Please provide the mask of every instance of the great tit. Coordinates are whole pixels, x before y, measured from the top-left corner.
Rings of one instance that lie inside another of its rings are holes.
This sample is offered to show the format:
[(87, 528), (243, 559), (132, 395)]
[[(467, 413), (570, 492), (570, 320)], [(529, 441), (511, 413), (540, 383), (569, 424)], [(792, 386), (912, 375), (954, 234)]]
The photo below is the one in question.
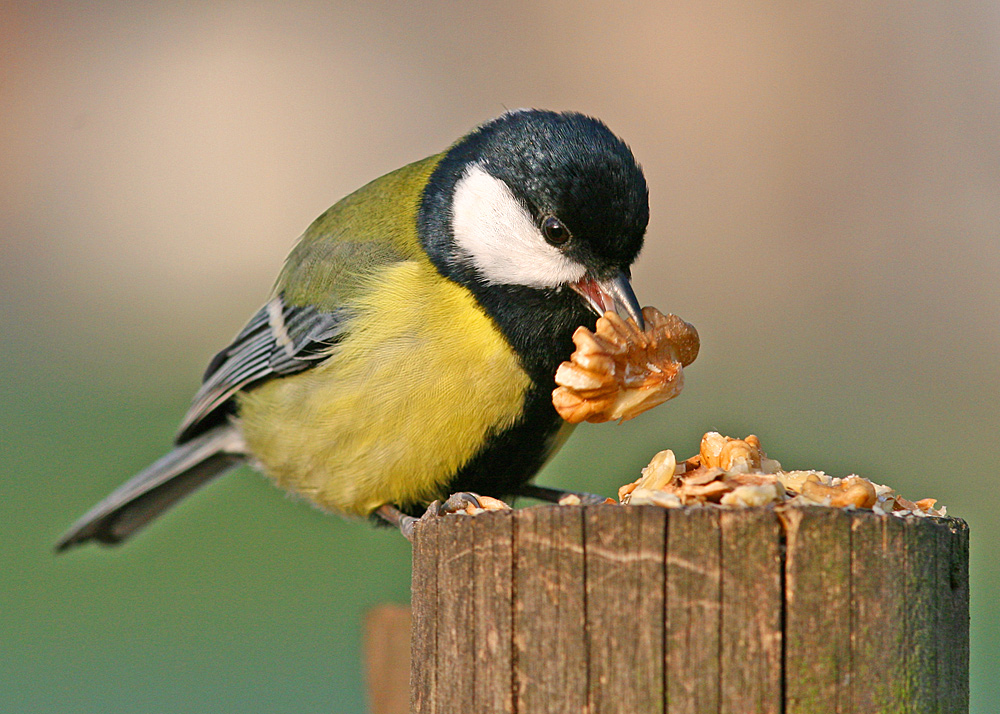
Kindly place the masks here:
[(85, 514), (57, 544), (58, 551), (89, 540), (117, 544), (206, 482), (246, 461), (281, 486), (330, 511), (366, 516), (387, 505), (412, 516), (454, 491), (468, 491), (500, 497), (526, 493), (531, 478), (564, 442), (572, 427), (560, 419), (551, 402), (555, 371), (574, 349), (571, 334), (611, 308), (643, 325), (641, 312), (629, 282), (630, 268), (642, 246), (649, 213), (646, 180), (629, 147), (600, 121), (579, 113), (518, 109), (483, 124), (442, 152), (380, 177), (333, 205), (308, 228), (288, 257), (269, 301), (210, 363), (176, 438), (176, 446)]

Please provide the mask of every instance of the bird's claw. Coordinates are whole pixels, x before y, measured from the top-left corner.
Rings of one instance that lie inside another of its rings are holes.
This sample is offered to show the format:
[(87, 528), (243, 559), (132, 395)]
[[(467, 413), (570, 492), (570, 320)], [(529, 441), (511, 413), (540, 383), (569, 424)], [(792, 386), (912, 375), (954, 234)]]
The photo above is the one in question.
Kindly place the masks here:
[(483, 496), (470, 492), (455, 492), (444, 501), (436, 500), (429, 505), (422, 516), (418, 518), (404, 514), (393, 506), (385, 505), (376, 510), (376, 514), (390, 523), (397, 526), (404, 537), (412, 542), (415, 528), (418, 522), (426, 522), (442, 516), (455, 515), (475, 515), (486, 511), (497, 510), (509, 510), (510, 506), (501, 500), (487, 496)]
[(439, 508), (436, 511), (436, 515), (446, 515), (463, 513), (471, 515), (479, 510), (484, 510), (480, 496), (471, 492), (457, 492), (450, 495), (447, 500), (439, 504)]

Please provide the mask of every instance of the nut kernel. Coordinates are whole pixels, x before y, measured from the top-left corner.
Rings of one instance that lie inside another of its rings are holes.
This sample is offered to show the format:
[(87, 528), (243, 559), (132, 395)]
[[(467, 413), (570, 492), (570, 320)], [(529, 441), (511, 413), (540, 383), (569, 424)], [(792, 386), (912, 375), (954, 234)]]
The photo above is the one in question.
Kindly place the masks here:
[(610, 310), (598, 320), (594, 332), (580, 326), (572, 336), (576, 347), (570, 361), (560, 364), (555, 376), (557, 387), (553, 392), (553, 404), (562, 418), (572, 423), (587, 421), (596, 423), (612, 420), (627, 420), (677, 395), (683, 387), (683, 368), (697, 357), (699, 342), (697, 332), (692, 326), (672, 315), (664, 315), (653, 307), (643, 308), (646, 331), (640, 331), (633, 320), (626, 321)]

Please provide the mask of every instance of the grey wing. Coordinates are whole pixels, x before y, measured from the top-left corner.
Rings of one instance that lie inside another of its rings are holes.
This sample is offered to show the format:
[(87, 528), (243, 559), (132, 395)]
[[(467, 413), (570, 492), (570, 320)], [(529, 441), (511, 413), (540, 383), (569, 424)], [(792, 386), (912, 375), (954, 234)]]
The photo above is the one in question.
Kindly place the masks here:
[(179, 445), (221, 422), (233, 411), (232, 398), (238, 390), (250, 388), (269, 378), (288, 375), (308, 369), (329, 356), (333, 347), (345, 330), (347, 310), (324, 312), (310, 306), (288, 306), (280, 295), (267, 303), (250, 321), (229, 346), (218, 353), (210, 363), (203, 377), (203, 382), (179, 428), (176, 441)]

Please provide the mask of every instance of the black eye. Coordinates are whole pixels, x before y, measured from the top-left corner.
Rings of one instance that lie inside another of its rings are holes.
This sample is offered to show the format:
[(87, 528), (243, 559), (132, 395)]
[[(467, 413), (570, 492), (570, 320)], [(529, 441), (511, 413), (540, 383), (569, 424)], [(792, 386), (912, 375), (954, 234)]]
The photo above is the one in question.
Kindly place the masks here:
[(551, 245), (562, 245), (568, 241), (570, 237), (570, 233), (566, 228), (558, 219), (553, 216), (549, 216), (543, 219), (541, 227), (545, 238)]

